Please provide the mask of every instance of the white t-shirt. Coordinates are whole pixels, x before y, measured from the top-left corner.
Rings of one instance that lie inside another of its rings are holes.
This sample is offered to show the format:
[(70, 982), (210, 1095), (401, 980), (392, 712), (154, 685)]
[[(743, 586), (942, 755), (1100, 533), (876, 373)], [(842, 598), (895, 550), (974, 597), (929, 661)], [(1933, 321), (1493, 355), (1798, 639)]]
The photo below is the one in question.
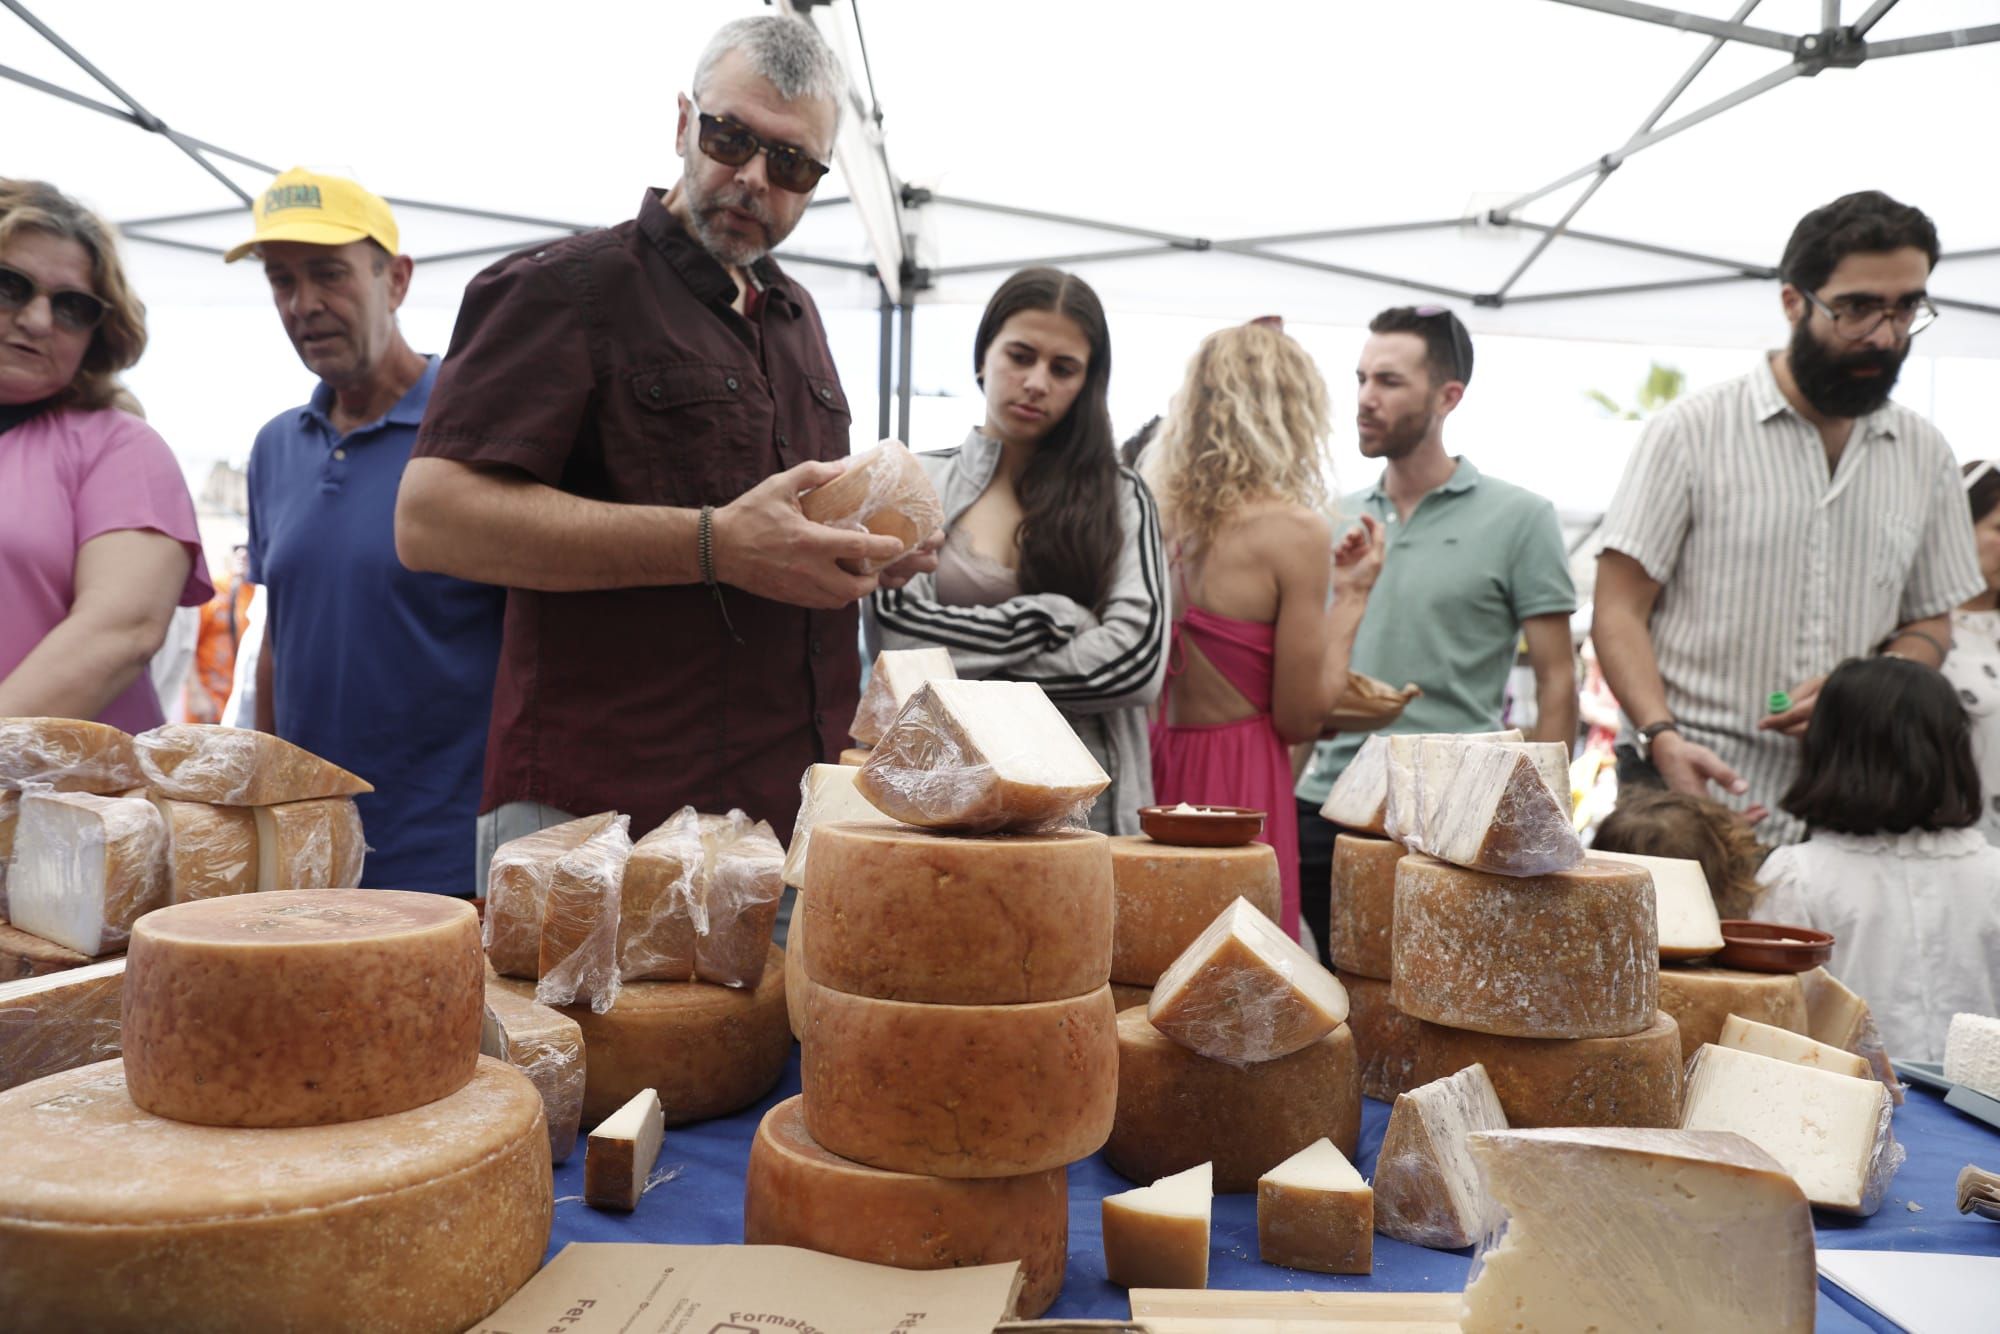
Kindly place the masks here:
[(1765, 888), (1751, 909), (1756, 919), (1828, 931), (1836, 938), (1829, 971), (1868, 1001), (1892, 1059), (1941, 1061), (1947, 1029), (1954, 1012), (2000, 1014), (2000, 851), (1975, 828), (1864, 837), (1815, 831), (1808, 842), (1775, 850), (1758, 875)]
[(1956, 691), (1970, 718), (1974, 751), (1979, 770), (1983, 798), (1980, 828), (1989, 841), (2000, 845), (2000, 611), (1956, 611), (1952, 615), (1953, 645), (1941, 671)]

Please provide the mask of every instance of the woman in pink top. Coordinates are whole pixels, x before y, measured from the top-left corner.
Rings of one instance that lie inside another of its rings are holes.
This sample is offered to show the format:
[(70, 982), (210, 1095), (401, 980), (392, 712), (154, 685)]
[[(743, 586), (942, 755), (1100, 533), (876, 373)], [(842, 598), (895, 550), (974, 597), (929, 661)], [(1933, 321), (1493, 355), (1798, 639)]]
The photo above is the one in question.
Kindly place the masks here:
[(201, 557), (193, 505), (178, 464), (160, 436), (138, 418), (111, 406), (121, 391), (116, 375), (136, 362), (145, 346), (144, 307), (126, 283), (108, 225), (45, 183), (0, 178), (0, 716), (63, 716), (99, 720), (134, 732), (163, 721), (146, 668), (163, 639), (176, 605), (200, 606), (213, 594)]
[(1308, 353), (1282, 332), (1261, 322), (1218, 332), (1203, 340), (1143, 468), (1159, 499), (1174, 578), (1176, 612), (1168, 684), (1151, 737), (1156, 802), (1243, 805), (1267, 812), (1262, 839), (1276, 850), (1283, 891), (1282, 929), (1296, 937), (1299, 925), (1297, 825), (1289, 747), (1319, 738), (1325, 718), (1345, 687), (1353, 641), (1384, 554), (1382, 532), (1368, 515), (1335, 546), (1328, 514), (1328, 394)]

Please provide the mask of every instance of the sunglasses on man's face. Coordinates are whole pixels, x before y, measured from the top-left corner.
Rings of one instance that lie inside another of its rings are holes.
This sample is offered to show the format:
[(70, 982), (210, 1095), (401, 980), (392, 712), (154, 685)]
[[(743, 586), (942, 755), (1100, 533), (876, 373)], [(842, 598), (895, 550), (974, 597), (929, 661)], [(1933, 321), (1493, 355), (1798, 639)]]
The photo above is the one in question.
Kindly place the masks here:
[(768, 141), (743, 125), (728, 118), (700, 111), (697, 105), (699, 148), (706, 156), (725, 166), (741, 167), (761, 152), (765, 155), (767, 176), (771, 184), (793, 193), (811, 193), (831, 166), (820, 162), (795, 146)]
[(1442, 321), (1447, 329), (1451, 344), (1452, 355), (1451, 360), (1452, 378), (1463, 383), (1466, 379), (1471, 350), (1469, 334), (1460, 320), (1447, 308), (1440, 306), (1421, 306), (1414, 309), (1414, 314), (1420, 319), (1428, 321)]
[(53, 322), (68, 332), (85, 333), (95, 329), (107, 313), (107, 303), (90, 293), (73, 289), (45, 289), (26, 273), (0, 264), (0, 311), (12, 313), (26, 308), (39, 295), (46, 293), (49, 297)]

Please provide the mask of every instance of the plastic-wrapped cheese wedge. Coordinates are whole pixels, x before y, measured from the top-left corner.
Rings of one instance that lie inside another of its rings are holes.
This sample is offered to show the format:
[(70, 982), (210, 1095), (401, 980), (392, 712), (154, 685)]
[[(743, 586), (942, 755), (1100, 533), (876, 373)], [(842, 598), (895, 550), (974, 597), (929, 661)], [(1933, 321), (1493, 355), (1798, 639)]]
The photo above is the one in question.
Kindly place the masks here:
[(1480, 1182), (1466, 1144), (1472, 1132), (1508, 1129), (1506, 1117), (1485, 1068), (1477, 1063), (1449, 1077), (1419, 1086), (1396, 1098), (1379, 1152), (1373, 1184), (1377, 1230), (1401, 1241), (1432, 1248), (1451, 1249), (1472, 1244), (1499, 1223), (1499, 1208)]
[(171, 880), (169, 901), (175, 903), (258, 891), (259, 887), (258, 812), (252, 809), (225, 807), (153, 797), (168, 830)]
[(263, 892), (311, 888), (353, 888), (360, 885), (366, 849), (361, 818), (352, 798), (334, 797), (256, 807), (254, 813), (257, 841), (258, 891)]
[(1367, 738), (1334, 783), (1320, 811), (1322, 818), (1349, 829), (1376, 835), (1383, 834), (1387, 802), (1389, 737), (1374, 735)]
[[(1571, 869), (1583, 860), (1583, 850), (1572, 823), (1567, 778), (1567, 750), (1559, 743), (1508, 743), (1452, 741), (1426, 740), (1419, 749), (1414, 775), (1417, 821), (1403, 830), (1404, 845), (1462, 867), (1506, 875), (1533, 876)], [(1551, 785), (1560, 774), (1560, 791)]]
[(1202, 1056), (1240, 1066), (1278, 1058), (1307, 1047), (1346, 1021), (1348, 999), (1339, 981), (1246, 900), (1237, 898), (1160, 978), (1151, 995), (1147, 1017), (1158, 1030)]
[(1432, 740), (1470, 742), (1521, 743), (1525, 738), (1517, 728), (1497, 732), (1461, 734), (1441, 733), (1406, 733), (1382, 738), (1383, 787), (1380, 830), (1387, 837), (1403, 842), (1415, 828), (1418, 817), (1416, 765), (1424, 743)]
[(1804, 1194), (1778, 1161), (1739, 1135), (1652, 1129), (1550, 1129), (1475, 1133), (1468, 1142), (1485, 1187), (1507, 1212), (1506, 1231), (1482, 1248), (1465, 1293), (1462, 1328), (1470, 1334), (1506, 1334), (1555, 1329), (1712, 1331), (1747, 1330), (1807, 1334), (1814, 1328), (1817, 1300), (1813, 1222)]
[(816, 763), (808, 768), (801, 779), (801, 804), (782, 870), (783, 883), (803, 890), (806, 886), (806, 874), (812, 830), (821, 824), (881, 821), (884, 815), (855, 787), (858, 765)]
[(587, 1203), (594, 1207), (626, 1212), (636, 1209), (661, 1148), (664, 1130), (661, 1102), (655, 1089), (641, 1090), (589, 1134), (586, 1152), (584, 1196)]
[(1797, 979), (1804, 1008), (1803, 1031), (1816, 1040), (1856, 1054), (1868, 1061), (1874, 1076), (1888, 1088), (1895, 1104), (1901, 1106), (1905, 1095), (1867, 1002), (1821, 967), (1799, 975)]
[(1033, 682), (930, 680), (911, 697), (860, 770), (856, 787), (881, 811), (907, 824), (966, 833), (1045, 829), (1080, 821), (1110, 780), (1058, 710)]
[(1725, 1021), (1717, 1045), (1755, 1053), (1768, 1057), (1863, 1079), (1873, 1078), (1872, 1069), (1864, 1058), (1810, 1037), (1731, 1014)]
[(957, 674), (948, 650), (942, 648), (883, 650), (875, 659), (868, 684), (861, 697), (850, 734), (861, 747), (874, 747), (912, 693), (927, 680), (937, 678), (956, 678)]
[(113, 1057), (120, 1053), (122, 984), (126, 960), (118, 958), (53, 974), (0, 984), (0, 1090)]
[(1373, 1191), (1330, 1139), (1320, 1139), (1268, 1171), (1258, 1181), (1257, 1212), (1259, 1258), (1265, 1263), (1326, 1273), (1363, 1274), (1372, 1273)]
[(320, 798), (353, 796), (374, 791), (371, 783), (270, 733), (202, 724), (166, 724), (133, 738), (146, 785), (163, 797), (231, 806), (265, 806)]
[(1129, 1288), (1206, 1288), (1208, 1279), (1211, 1212), (1213, 1200), (1211, 1165), (1204, 1163), (1146, 1186), (1103, 1197), (1101, 1204), (1101, 1226), (1108, 1281)]
[(131, 736), (114, 727), (92, 721), (46, 717), (0, 717), (0, 790), (17, 789), (29, 783), (44, 783), (60, 791), (81, 791), (104, 795), (126, 792), (145, 783)]
[(29, 791), (23, 795), (8, 883), (8, 909), (13, 922), (25, 931), (92, 957), (121, 951), (137, 918), (167, 903), (171, 884), (165, 823), (156, 807), (143, 797), (115, 798), (88, 794)]
[(1663, 961), (1685, 961), (1705, 957), (1722, 950), (1723, 944), (1719, 915), (1699, 861), (1621, 853), (1602, 853), (1605, 859), (1640, 866), (1652, 875), (1659, 926), (1659, 954)]
[(1875, 1080), (1856, 1078), (1727, 1047), (1708, 1045), (1701, 1048), (1689, 1068), (1681, 1129), (1729, 1131), (1742, 1135), (1776, 1159), (1794, 1178), (1814, 1205), (1843, 1213), (1872, 1215), (1906, 1154), (1891, 1132), (1893, 1105), (1886, 1090)]
[(1148, 990), (1231, 902), (1241, 897), (1274, 921), (1281, 914), (1282, 881), (1274, 849), (1260, 842), (1221, 848), (1189, 847), (1160, 843), (1143, 834), (1109, 839), (1115, 900), (1115, 925), (1111, 974), (1114, 983)]
[(620, 815), (555, 861), (549, 873), (539, 942), (537, 1000), (546, 1005), (588, 1004), (601, 1015), (615, 1003), (620, 977), (618, 946), (621, 888), (632, 849), (628, 816)]
[[(808, 520), (837, 527), (865, 530), (900, 540), (906, 553), (932, 534), (943, 521), (943, 505), (921, 464), (901, 442), (888, 440), (851, 457), (846, 470), (836, 479), (803, 495), (799, 505)], [(857, 573), (872, 573), (889, 562), (863, 563)]]
[(566, 1015), (507, 989), (497, 978), (486, 979), (480, 1054), (502, 1060), (526, 1074), (542, 1096), (549, 1130), (552, 1162), (563, 1163), (572, 1154), (579, 1129), (586, 1084), (586, 1050), (580, 1026)]
[(490, 866), (483, 936), (487, 954), (498, 972), (506, 976), (533, 979), (539, 976), (543, 911), (551, 878), (560, 859), (622, 818), (615, 812), (605, 812), (544, 829), (500, 845)]
[(782, 888), (783, 851), (768, 825), (734, 809), (726, 815), (699, 814), (688, 806), (636, 843), (624, 874), (617, 953), (624, 980), (703, 981), (738, 987), (754, 987), (763, 974)]

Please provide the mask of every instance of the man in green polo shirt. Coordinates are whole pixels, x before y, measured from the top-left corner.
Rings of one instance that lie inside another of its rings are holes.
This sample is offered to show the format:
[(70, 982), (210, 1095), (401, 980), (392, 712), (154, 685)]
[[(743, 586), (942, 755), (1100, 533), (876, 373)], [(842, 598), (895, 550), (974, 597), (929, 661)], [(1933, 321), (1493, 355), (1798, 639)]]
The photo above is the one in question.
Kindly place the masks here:
[[(1574, 743), (1578, 712), (1569, 618), (1577, 602), (1559, 523), (1548, 499), (1479, 472), (1471, 461), (1445, 452), (1443, 424), (1463, 396), (1474, 362), (1470, 336), (1456, 315), (1439, 307), (1398, 307), (1375, 316), (1357, 368), (1359, 441), (1363, 457), (1386, 461), (1376, 485), (1342, 498), (1343, 514), (1373, 513), (1387, 533), (1388, 553), (1352, 650), (1351, 668), (1399, 686), (1414, 681), (1423, 691), (1390, 730), (1401, 732), (1474, 732), (1501, 726), (1507, 678), (1523, 637), (1536, 681), (1535, 739)], [(1328, 958), (1328, 894), (1335, 826), (1318, 815), (1333, 783), (1360, 747), (1362, 736), (1344, 736), (1319, 743), (1295, 790), (1299, 806), (1302, 915), (1314, 931), (1323, 961)]]

